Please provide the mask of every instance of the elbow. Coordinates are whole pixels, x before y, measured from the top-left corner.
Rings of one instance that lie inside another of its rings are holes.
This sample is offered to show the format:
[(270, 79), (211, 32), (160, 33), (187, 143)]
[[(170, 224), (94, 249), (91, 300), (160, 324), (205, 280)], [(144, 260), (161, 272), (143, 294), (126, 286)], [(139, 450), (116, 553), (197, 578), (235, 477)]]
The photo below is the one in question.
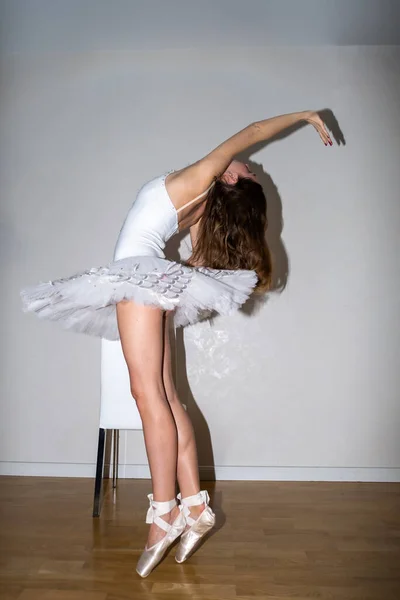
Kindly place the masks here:
[(255, 142), (259, 141), (262, 137), (263, 133), (262, 124), (258, 121), (256, 121), (251, 123), (248, 127), (250, 133), (251, 139)]

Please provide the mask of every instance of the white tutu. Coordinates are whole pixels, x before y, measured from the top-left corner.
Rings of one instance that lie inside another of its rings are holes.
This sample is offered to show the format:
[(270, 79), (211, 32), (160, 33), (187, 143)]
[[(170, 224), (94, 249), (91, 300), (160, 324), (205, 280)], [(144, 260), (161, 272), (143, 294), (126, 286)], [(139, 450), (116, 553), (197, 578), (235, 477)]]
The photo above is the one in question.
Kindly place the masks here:
[(177, 262), (154, 256), (132, 256), (114, 261), (105, 266), (92, 268), (69, 277), (42, 283), (24, 289), (20, 292), (23, 304), (23, 312), (34, 312), (40, 318), (58, 321), (63, 328), (78, 332), (113, 340), (119, 339), (115, 305), (122, 300), (131, 300), (139, 304), (151, 305), (166, 310), (174, 310), (174, 322), (177, 327), (194, 323), (210, 316), (213, 311), (223, 315), (230, 315), (244, 303), (251, 293), (257, 282), (257, 276), (254, 270), (221, 270), (204, 267), (190, 267)]

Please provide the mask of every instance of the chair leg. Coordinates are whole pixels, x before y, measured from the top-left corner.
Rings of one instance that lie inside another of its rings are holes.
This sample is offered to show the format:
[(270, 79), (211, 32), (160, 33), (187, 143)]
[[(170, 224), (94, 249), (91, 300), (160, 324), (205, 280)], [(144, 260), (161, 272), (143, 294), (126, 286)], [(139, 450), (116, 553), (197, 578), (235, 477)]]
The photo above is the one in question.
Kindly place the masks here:
[(119, 435), (119, 430), (117, 430), (117, 439), (116, 450), (117, 454), (116, 463), (116, 480), (118, 480), (119, 468), (119, 440), (120, 442)]
[(119, 430), (114, 428), (113, 433), (113, 488), (116, 488), (118, 477), (119, 450)]
[(98, 448), (97, 458), (96, 473), (94, 495), (93, 513), (93, 517), (97, 517), (100, 516), (101, 504), (101, 495), (103, 474), (104, 460), (105, 438), (105, 429), (101, 428), (99, 429)]

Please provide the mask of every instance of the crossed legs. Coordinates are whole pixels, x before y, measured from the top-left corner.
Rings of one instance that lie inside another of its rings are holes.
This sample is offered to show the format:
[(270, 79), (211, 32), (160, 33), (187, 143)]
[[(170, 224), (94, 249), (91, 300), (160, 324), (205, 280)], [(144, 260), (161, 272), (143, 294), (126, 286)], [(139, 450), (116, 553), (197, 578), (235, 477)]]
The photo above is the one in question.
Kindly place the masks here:
[[(176, 479), (183, 497), (195, 494), (200, 490), (197, 453), (193, 427), (189, 416), (179, 400), (173, 379), (169, 333), (169, 313), (157, 308), (137, 304), (130, 301), (123, 301), (117, 304), (117, 319), (123, 353), (128, 367), (132, 396), (136, 402), (142, 421), (145, 445), (151, 476), (154, 501), (168, 501), (176, 496)], [(157, 543), (166, 533), (153, 522), (150, 527), (147, 546)], [(170, 523), (177, 517), (179, 510), (176, 505), (173, 510), (162, 517)], [(204, 504), (190, 508), (195, 518), (204, 508)]]

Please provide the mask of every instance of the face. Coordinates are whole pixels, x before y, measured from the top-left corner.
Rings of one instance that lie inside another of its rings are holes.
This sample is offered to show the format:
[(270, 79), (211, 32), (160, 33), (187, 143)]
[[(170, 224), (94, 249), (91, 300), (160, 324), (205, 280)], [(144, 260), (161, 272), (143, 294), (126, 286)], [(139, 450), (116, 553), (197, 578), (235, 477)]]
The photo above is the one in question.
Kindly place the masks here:
[(237, 160), (233, 160), (227, 168), (221, 177), (223, 179), (228, 183), (232, 184), (236, 183), (239, 177), (246, 177), (254, 181), (258, 182), (256, 174), (252, 172), (248, 164), (241, 162)]

